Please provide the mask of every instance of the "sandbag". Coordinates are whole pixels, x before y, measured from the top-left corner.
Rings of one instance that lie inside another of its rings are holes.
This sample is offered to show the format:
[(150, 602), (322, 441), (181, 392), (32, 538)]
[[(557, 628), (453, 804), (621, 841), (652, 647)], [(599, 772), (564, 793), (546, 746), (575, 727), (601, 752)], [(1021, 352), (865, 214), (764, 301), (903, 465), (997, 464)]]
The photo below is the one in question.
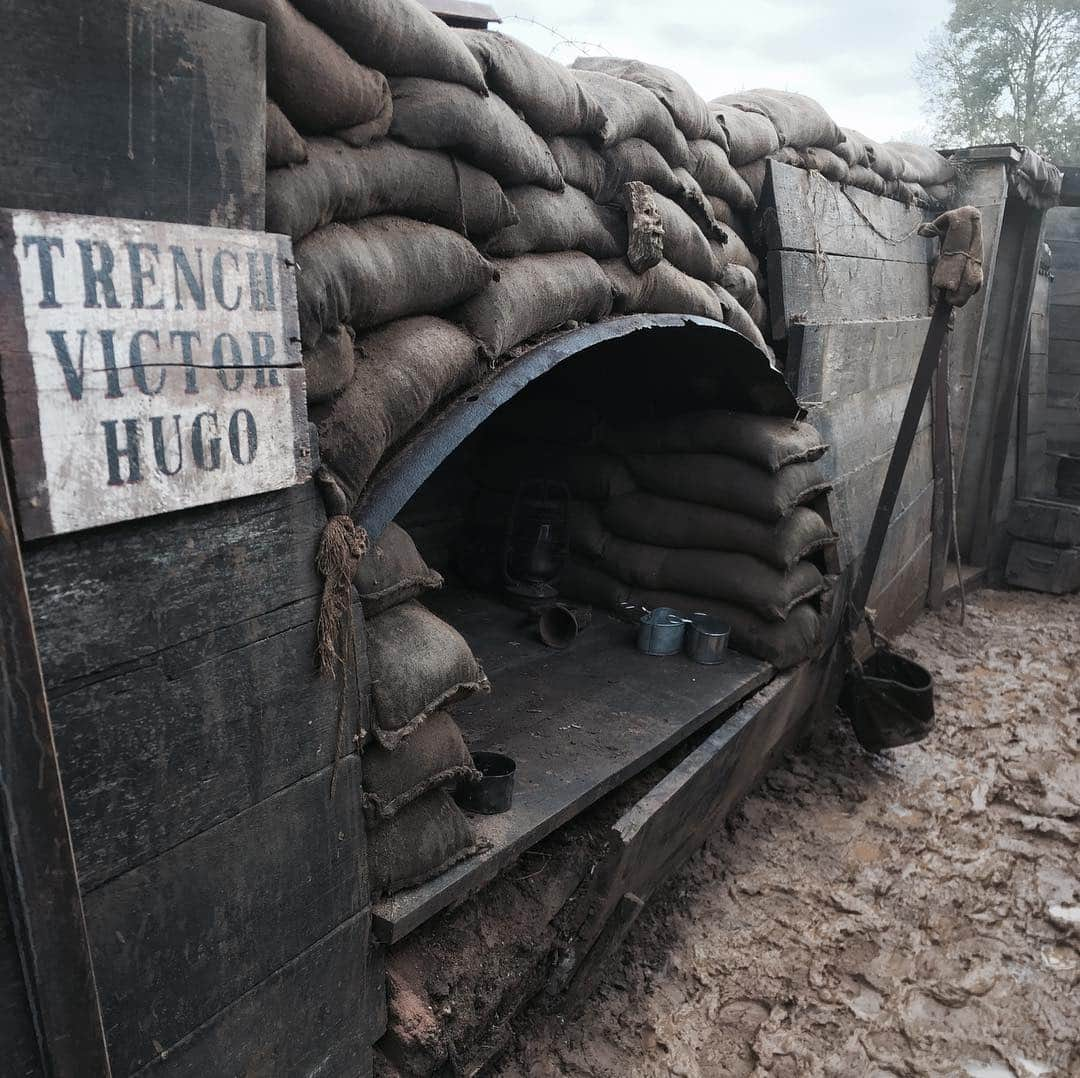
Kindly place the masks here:
[(319, 478), (335, 512), (344, 513), (352, 509), (380, 459), (444, 398), (476, 380), (480, 372), (478, 343), (462, 329), (438, 318), (426, 316), (402, 320), (363, 335), (356, 344), (356, 374), (346, 388), (328, 407), (311, 410), (317, 424), (322, 465)]
[(645, 183), (661, 194), (671, 197), (681, 192), (681, 186), (671, 167), (659, 150), (641, 138), (630, 138), (602, 151), (606, 177), (598, 201), (607, 202), (616, 200), (624, 184), (633, 180)]
[(726, 242), (728, 231), (717, 219), (710, 200), (691, 173), (685, 168), (672, 170), (680, 186), (678, 194), (673, 197), (705, 235)]
[(748, 553), (723, 551), (669, 548), (650, 545), (612, 535), (604, 543), (600, 562), (621, 580), (635, 587), (658, 591), (674, 591), (722, 600), (751, 611), (767, 621), (784, 621), (795, 605), (819, 595), (826, 587), (821, 574), (809, 561), (799, 562), (789, 570), (783, 571)]
[(455, 701), (479, 692), (490, 692), (490, 685), (479, 663), (461, 634), (414, 599), (390, 608), (367, 622), (367, 650), (371, 673), (372, 731), (379, 744), (392, 751), (430, 715)]
[(373, 900), (419, 885), (440, 874), (476, 851), (476, 838), (467, 819), (445, 790), (434, 790), (408, 804), (394, 816), (367, 832), (367, 863)]
[(633, 491), (610, 500), (602, 507), (601, 518), (604, 526), (614, 534), (643, 543), (678, 549), (721, 550), (753, 554), (779, 570), (787, 571), (799, 562), (836, 543), (838, 538), (818, 512), (804, 506), (798, 506), (776, 523), (766, 523), (743, 514), (720, 508), (668, 498), (645, 491)]
[(322, 133), (368, 121), (379, 115), (389, 105), (390, 97), (387, 81), (381, 71), (357, 64), (336, 41), (302, 15), (288, 0), (209, 0), (216, 6), (262, 22), (266, 29), (266, 89), (295, 126), (307, 133)]
[(773, 360), (774, 356), (761, 331), (748, 312), (724, 287), (715, 281), (709, 285), (720, 300), (724, 313), (724, 322), (753, 343)]
[(383, 110), (370, 120), (339, 129), (333, 133), (335, 137), (355, 148), (362, 148), (377, 140), (386, 136), (389, 132), (392, 120), (392, 98), (387, 101)]
[(751, 191), (755, 204), (760, 203), (767, 173), (767, 159), (763, 158), (735, 169), (737, 173)]
[(665, 260), (641, 274), (635, 273), (623, 259), (605, 261), (601, 266), (614, 287), (613, 312), (619, 314), (646, 313), (667, 313), (697, 315), (724, 322), (723, 305), (708, 284), (687, 275)]
[(747, 309), (751, 319), (763, 334), (768, 334), (770, 327), (770, 323), (768, 307), (760, 291), (755, 291), (751, 304)]
[(653, 419), (624, 429), (609, 431), (604, 441), (620, 452), (665, 452), (722, 453), (745, 461), (774, 474), (787, 465), (821, 459), (828, 447), (811, 424), (790, 419), (713, 409), (677, 415), (670, 419)]
[(488, 92), (481, 68), (462, 40), (441, 20), (416, 0), (297, 0), (296, 5), (306, 16), (325, 30), (355, 59), (391, 76), (413, 76), (461, 84), (485, 96)]
[[(408, 533), (396, 523), (390, 522), (376, 542), (370, 543), (361, 561), (353, 582), (365, 614), (370, 618), (399, 603), (416, 597), (425, 591), (442, 587), (444, 578), (426, 564)], [(365, 787), (367, 775), (367, 768), (365, 759)]]
[(758, 295), (756, 279), (753, 272), (747, 267), (732, 261), (724, 265), (721, 270), (718, 283), (740, 303), (747, 311), (751, 310)]
[(540, 253), (579, 251), (598, 259), (616, 257), (625, 254), (627, 247), (626, 217), (622, 211), (609, 206), (599, 205), (584, 193), (567, 184), (561, 194), (531, 185), (507, 189), (506, 194), (518, 217), (518, 222), (493, 235), (482, 247), (486, 254), (499, 257), (512, 257), (536, 252)]
[(344, 390), (352, 381), (355, 369), (354, 350), (354, 333), (350, 326), (339, 325), (314, 341), (302, 344), (302, 358), (305, 369), (307, 400), (309, 405), (321, 403), (330, 400)]
[(602, 155), (583, 138), (567, 136), (559, 136), (547, 139), (548, 147), (566, 183), (583, 191), (595, 200), (599, 200), (605, 185), (606, 164)]
[(480, 775), (465, 744), (460, 730), (447, 711), (439, 711), (427, 719), (403, 746), (392, 752), (376, 745), (366, 749), (363, 758), (363, 782), (362, 805), (370, 825), (392, 817), (408, 805), (432, 790), (451, 785), (465, 779), (477, 779)]
[(901, 165), (899, 178), (904, 181), (923, 185), (946, 184), (955, 179), (957, 173), (954, 165), (930, 147), (904, 142), (889, 142), (884, 145), (900, 159)]
[(307, 148), (303, 139), (277, 105), (267, 97), (266, 106), (266, 162), (268, 170), (267, 179), (273, 174), (272, 170), (303, 163), (307, 158)]
[(576, 135), (595, 137), (603, 140), (606, 134), (607, 118), (600, 104), (565, 66), (536, 51), (517, 39), (489, 30), (460, 29), (456, 31), (479, 63), (489, 87), (525, 118), (529, 126), (541, 136)]
[(956, 186), (952, 183), (947, 183), (943, 184), (932, 184), (925, 187), (925, 191), (928, 198), (935, 206), (943, 206), (948, 204), (955, 198), (956, 192)]
[(717, 221), (728, 229), (735, 230), (740, 236), (744, 236), (747, 231), (746, 222), (731, 206), (727, 201), (719, 197), (706, 194), (707, 199)]
[(760, 265), (758, 258), (752, 253), (743, 238), (736, 229), (732, 228), (728, 232), (726, 241), (722, 245), (713, 240), (712, 244), (715, 258), (723, 265), (731, 263), (745, 267), (751, 271), (756, 277), (759, 271)]
[(610, 283), (597, 262), (585, 254), (569, 253), (531, 255), (496, 261), (498, 280), (457, 309), (455, 318), (479, 339), (488, 358), (493, 361), (521, 342), (537, 335), (554, 330), (569, 321), (592, 322), (606, 317), (611, 312), (612, 298)]
[(575, 60), (572, 70), (587, 92), (597, 99), (608, 120), (604, 145), (612, 145), (629, 138), (638, 137), (655, 146), (673, 168), (687, 163), (686, 137), (679, 131), (667, 110), (650, 91), (632, 82), (603, 73), (579, 68)]
[(742, 460), (718, 453), (632, 453), (625, 456), (626, 463), (633, 476), (642, 487), (661, 495), (744, 513), (768, 523), (779, 521), (796, 507), (829, 490), (830, 486), (817, 462), (805, 462), (788, 465), (775, 474)]
[(819, 172), (828, 179), (835, 182), (845, 182), (848, 176), (849, 168), (841, 157), (832, 151), (823, 147), (808, 147), (803, 151), (804, 167), (808, 170)]
[(679, 270), (700, 280), (709, 281), (719, 277), (722, 267), (715, 259), (712, 247), (702, 230), (678, 204), (657, 192), (653, 195), (659, 211), (664, 232), (662, 241), (664, 258)]
[(712, 116), (705, 102), (682, 76), (666, 68), (636, 60), (624, 59), (611, 56), (578, 57), (572, 66), (577, 69), (600, 71), (637, 84), (652, 92), (670, 113), (676, 125), (688, 139), (713, 137), (724, 139), (724, 133)]
[(533, 184), (560, 191), (564, 181), (545, 142), (498, 96), (479, 97), (461, 85), (421, 78), (392, 78), (393, 111), (390, 136), (416, 148), (453, 150), (506, 185)]
[(852, 128), (840, 128), (845, 140), (836, 147), (836, 152), (845, 160), (849, 167), (854, 166), (870, 167), (870, 158), (865, 138)]
[(358, 330), (410, 315), (442, 311), (481, 291), (492, 280), (494, 268), (467, 239), (447, 229), (391, 215), (368, 218), (353, 224), (333, 223), (310, 234), (296, 245), (298, 311), (302, 338), (306, 343), (346, 322)]
[(581, 449), (553, 444), (546, 441), (524, 441), (500, 445), (498, 453), (487, 454), (477, 467), (477, 479), (484, 488), (508, 495), (514, 495), (522, 482), (541, 479), (564, 484), (576, 499), (592, 502), (602, 502), (634, 490), (635, 483), (624, 462), (617, 455), (597, 449)]
[(880, 196), (884, 195), (886, 187), (886, 181), (876, 172), (860, 165), (849, 166), (847, 184)]
[(780, 148), (780, 140), (775, 127), (768, 116), (755, 112), (748, 112), (727, 103), (722, 99), (713, 99), (709, 104), (710, 111), (727, 136), (727, 152), (731, 164), (737, 168), (775, 153)]
[(738, 213), (752, 213), (756, 208), (756, 200), (749, 186), (730, 163), (723, 151), (718, 145), (708, 140), (695, 140), (689, 143), (690, 161), (688, 168), (706, 194), (722, 198)]
[(316, 138), (309, 141), (306, 164), (285, 171), (268, 173), (266, 180), (266, 230), (281, 233), (298, 240), (334, 220), (351, 221), (382, 214), (395, 214), (453, 229), (469, 237), (482, 239), (514, 223), (516, 214), (494, 177), (442, 151), (416, 149), (385, 138), (359, 150), (332, 138)]
[(715, 100), (723, 105), (732, 105), (750, 113), (759, 113), (769, 118), (776, 130), (780, 144), (799, 147), (818, 146), (830, 148), (843, 141), (844, 135), (823, 107), (808, 96), (792, 92), (761, 88), (723, 96)]
[(903, 164), (898, 154), (886, 146), (868, 137), (853, 129), (844, 129), (845, 139), (854, 145), (860, 160), (865, 159), (869, 168), (887, 181), (899, 179)]

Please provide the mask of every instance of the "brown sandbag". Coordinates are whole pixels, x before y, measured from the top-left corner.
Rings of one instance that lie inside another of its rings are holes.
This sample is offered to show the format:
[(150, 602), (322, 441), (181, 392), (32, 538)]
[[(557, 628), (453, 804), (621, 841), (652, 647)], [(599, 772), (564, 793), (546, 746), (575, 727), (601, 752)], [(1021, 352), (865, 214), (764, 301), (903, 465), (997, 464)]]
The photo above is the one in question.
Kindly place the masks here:
[(923, 185), (945, 184), (954, 180), (957, 175), (955, 165), (930, 147), (904, 142), (888, 142), (885, 146), (900, 158), (901, 166), (899, 178), (907, 182)]
[(768, 116), (755, 112), (748, 112), (727, 103), (722, 99), (713, 99), (709, 104), (710, 111), (727, 135), (727, 152), (731, 164), (737, 168), (773, 154), (780, 148), (781, 143), (775, 127)]
[(490, 691), (490, 685), (479, 663), (461, 634), (417, 601), (409, 600), (385, 611), (367, 622), (367, 649), (371, 673), (372, 731), (379, 744), (392, 751), (430, 715), (455, 701), (476, 693)]
[(680, 185), (680, 192), (672, 197), (685, 211), (706, 236), (717, 239), (723, 242), (727, 241), (728, 231), (716, 217), (711, 200), (704, 192), (697, 181), (687, 169), (680, 168), (672, 171)]
[(354, 350), (354, 333), (350, 326), (339, 325), (314, 341), (302, 344), (302, 357), (305, 369), (307, 400), (309, 405), (317, 404), (330, 400), (344, 390), (352, 381), (355, 369)]
[(295, 0), (297, 6), (306, 16), (325, 30), (356, 60), (392, 76), (413, 76), (461, 84), (484, 96), (488, 92), (480, 66), (465, 45), (447, 25), (417, 0)]
[(268, 173), (266, 180), (266, 230), (286, 234), (297, 240), (334, 220), (351, 221), (382, 214), (396, 214), (458, 231), (471, 238), (484, 238), (514, 223), (516, 214), (495, 178), (465, 162), (456, 160), (444, 151), (416, 149), (385, 138), (359, 150), (332, 138), (316, 138), (309, 141), (307, 163), (288, 170)]
[(565, 66), (534, 50), (519, 40), (491, 30), (460, 29), (456, 31), (479, 63), (489, 87), (522, 116), (531, 128), (542, 136), (576, 135), (605, 138), (607, 118), (600, 104)]
[(434, 790), (407, 805), (393, 817), (382, 822), (367, 834), (367, 862), (373, 900), (419, 885), (443, 873), (455, 864), (476, 852), (476, 838), (467, 819), (445, 790)]
[(600, 72), (577, 68), (576, 63), (572, 67), (573, 75), (599, 103), (608, 120), (604, 145), (612, 145), (629, 138), (639, 137), (655, 146), (673, 168), (687, 163), (686, 139), (676, 126), (669, 112), (651, 92), (635, 83)]
[(579, 251), (598, 259), (616, 257), (625, 254), (627, 247), (626, 217), (623, 211), (596, 203), (586, 194), (569, 185), (559, 194), (531, 184), (508, 189), (506, 194), (519, 220), (493, 235), (482, 247), (488, 256), (511, 257), (532, 253)]
[[(399, 603), (417, 597), (424, 591), (441, 588), (443, 584), (443, 577), (427, 565), (407, 532), (396, 523), (390, 522), (375, 543), (369, 543), (353, 581), (365, 615), (370, 618)], [(365, 760), (364, 778), (367, 787), (367, 761)]]
[(612, 453), (597, 449), (584, 449), (554, 444), (548, 441), (521, 441), (500, 446), (499, 452), (486, 455), (477, 467), (477, 478), (484, 488), (513, 496), (523, 481), (542, 479), (565, 484), (572, 495), (581, 501), (602, 502), (634, 490), (636, 485), (623, 461)]
[(757, 284), (754, 273), (747, 267), (732, 261), (722, 267), (718, 283), (740, 303), (746, 310), (751, 311), (758, 295)]
[(622, 452), (664, 452), (723, 453), (774, 473), (791, 464), (819, 460), (829, 448), (811, 424), (790, 419), (713, 409), (677, 415), (673, 420), (653, 419), (628, 428), (609, 432), (604, 440), (612, 447)]
[(646, 313), (665, 313), (697, 315), (724, 323), (724, 310), (719, 298), (706, 283), (689, 276), (664, 260), (641, 274), (635, 273), (623, 259), (612, 259), (601, 264), (614, 288), (613, 312), (619, 314)]
[(415, 148), (452, 150), (506, 185), (535, 184), (554, 190), (561, 190), (564, 181), (545, 142), (498, 96), (479, 97), (462, 85), (421, 78), (392, 78), (391, 85), (394, 112), (390, 130), (391, 136)]
[(730, 163), (723, 151), (717, 144), (707, 140), (694, 140), (689, 144), (690, 160), (688, 168), (706, 194), (722, 198), (738, 213), (751, 213), (756, 209), (757, 201), (749, 186)]
[(730, 104), (747, 112), (762, 114), (771, 120), (779, 138), (780, 144), (799, 147), (818, 146), (830, 148), (843, 141), (844, 135), (823, 107), (805, 94), (762, 88), (722, 96), (714, 101), (724, 105)]
[(779, 521), (797, 506), (806, 504), (831, 488), (817, 461), (789, 464), (774, 474), (737, 458), (718, 453), (633, 453), (626, 455), (625, 460), (630, 471), (642, 487), (664, 496), (741, 512), (768, 523)]
[(718, 278), (723, 266), (716, 261), (712, 246), (704, 233), (687, 213), (676, 203), (657, 192), (654, 197), (664, 231), (662, 241), (664, 258), (679, 270), (702, 281), (708, 281)]
[(605, 180), (598, 200), (602, 202), (615, 201), (625, 183), (635, 181), (643, 182), (661, 194), (671, 197), (681, 192), (681, 186), (673, 170), (659, 150), (641, 138), (630, 138), (602, 151), (605, 168)]
[(287, 0), (209, 0), (216, 6), (262, 22), (266, 28), (266, 89), (295, 126), (308, 133), (323, 133), (365, 122), (379, 116), (389, 104), (390, 96), (387, 81), (381, 71), (360, 65), (330, 36), (306, 18)]
[(339, 129), (333, 133), (335, 137), (355, 148), (362, 148), (377, 140), (386, 136), (389, 132), (392, 120), (392, 99), (388, 99), (385, 108), (377, 116), (366, 122)]
[(370, 825), (394, 816), (408, 805), (433, 790), (465, 780), (480, 778), (459, 729), (448, 711), (439, 711), (427, 719), (405, 744), (392, 752), (375, 745), (364, 751), (362, 805)]
[(298, 311), (302, 340), (315, 341), (324, 332), (346, 323), (358, 330), (415, 314), (436, 313), (461, 302), (478, 293), (493, 279), (494, 267), (461, 235), (439, 226), (422, 223), (398, 216), (386, 215), (366, 219), (350, 225), (335, 222), (312, 233), (296, 245)]
[(727, 201), (716, 196), (705, 194), (714, 216), (718, 222), (728, 230), (733, 230), (743, 237), (748, 233), (747, 223), (743, 217), (735, 211)]
[[(307, 158), (307, 148), (303, 139), (277, 105), (267, 97), (266, 104), (266, 158), (268, 183), (272, 170), (303, 163)], [(268, 231), (273, 231), (268, 225)]]
[(759, 271), (760, 265), (758, 258), (752, 253), (743, 238), (736, 229), (730, 229), (727, 239), (722, 245), (714, 241), (712, 243), (714, 254), (721, 263), (725, 265), (731, 263), (748, 268), (756, 277)]
[(849, 170), (848, 166), (840, 156), (828, 149), (821, 147), (808, 147), (803, 152), (804, 167), (808, 170), (819, 172), (832, 182), (844, 182), (848, 179)]
[(572, 66), (576, 69), (600, 71), (637, 84), (652, 92), (670, 113), (676, 125), (688, 139), (714, 137), (722, 140), (726, 137), (710, 113), (706, 103), (682, 76), (666, 68), (636, 60), (624, 59), (611, 56), (578, 57)]
[(595, 200), (599, 200), (605, 185), (606, 164), (599, 151), (593, 148), (584, 138), (568, 136), (557, 136), (547, 140), (548, 147), (566, 183), (583, 191)]
[(876, 172), (860, 165), (853, 165), (848, 168), (847, 184), (880, 196), (885, 194), (886, 186), (886, 181)]
[(601, 514), (603, 525), (614, 534), (643, 543), (675, 549), (722, 550), (756, 555), (779, 570), (787, 571), (799, 562), (836, 543), (838, 538), (818, 512), (804, 506), (797, 506), (778, 522), (768, 523), (725, 509), (668, 498), (645, 491), (634, 491), (612, 499), (605, 504)]
[(329, 407), (312, 411), (319, 433), (322, 485), (333, 492), (336, 512), (345, 513), (352, 509), (383, 455), (413, 429), (442, 399), (476, 380), (480, 373), (479, 348), (474, 338), (459, 327), (435, 317), (424, 316), (400, 320), (361, 336), (356, 344), (356, 372), (351, 382)]
[(493, 362), (521, 342), (540, 334), (552, 331), (569, 321), (595, 322), (611, 313), (612, 295), (610, 284), (599, 264), (587, 255), (576, 252), (532, 255), (496, 261), (498, 280), (458, 308), (454, 317), (479, 339), (486, 355)]
[(761, 331), (744, 307), (719, 283), (713, 282), (710, 286), (721, 302), (724, 313), (724, 323), (752, 342), (773, 360), (774, 356)]

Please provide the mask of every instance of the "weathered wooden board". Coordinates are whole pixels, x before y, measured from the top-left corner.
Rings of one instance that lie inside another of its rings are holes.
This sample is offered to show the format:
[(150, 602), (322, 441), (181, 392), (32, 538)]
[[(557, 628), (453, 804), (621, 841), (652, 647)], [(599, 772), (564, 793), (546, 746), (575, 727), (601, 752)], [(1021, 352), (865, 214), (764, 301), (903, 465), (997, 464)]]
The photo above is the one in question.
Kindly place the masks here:
[(370, 913), (366, 910), (344, 923), (136, 1072), (142, 1078), (188, 1078), (215, 1075), (317, 1075), (321, 1078), (361, 1078), (370, 1073), (370, 1046), (385, 1029), (386, 1001), (380, 950), (370, 948)]
[(0, 205), (261, 230), (264, 218), (265, 31), (261, 24), (192, 0), (129, 0), (122, 4), (101, 4), (91, 0), (0, 0), (0, 68), (4, 70), (5, 98), (19, 106), (0, 111)]
[(1052, 300), (1050, 312), (1050, 335), (1053, 340), (1076, 342), (1080, 342), (1080, 306), (1071, 306), (1054, 302), (1056, 297), (1052, 296)]
[(769, 160), (772, 200), (764, 215), (766, 240), (770, 251), (783, 249), (830, 255), (841, 255), (927, 264), (935, 253), (935, 241), (919, 236), (916, 231), (920, 224), (934, 216), (929, 212), (851, 187), (842, 187), (825, 179), (821, 174)]
[(1070, 234), (1077, 235), (1077, 239), (1061, 239), (1056, 235), (1055, 218), (1052, 213), (1047, 216), (1047, 233), (1046, 240), (1051, 248), (1052, 258), (1051, 265), (1055, 276), (1061, 271), (1080, 271), (1080, 223), (1077, 224), (1075, 231)]
[(909, 625), (918, 615), (924, 607), (929, 586), (930, 563), (932, 552), (932, 536), (928, 535), (893, 579), (880, 590), (869, 605), (875, 610), (875, 623), (878, 631), (887, 636), (895, 636)]
[[(933, 484), (931, 480), (911, 503), (894, 516), (884, 543), (871, 590), (869, 605), (874, 606), (876, 601), (891, 586), (915, 553), (919, 551), (932, 532), (933, 518)], [(919, 590), (909, 593), (908, 600), (913, 601), (919, 594)], [(925, 596), (925, 588), (922, 581), (919, 586)]]
[(126, 1074), (149, 1061), (364, 908), (368, 902), (364, 828), (360, 806), (360, 759), (354, 755), (338, 765), (336, 793), (331, 799), (329, 768), (304, 780), (99, 888), (87, 897), (86, 910), (110, 1052), (116, 1073)]
[(308, 477), (311, 461), (290, 240), (268, 234), (32, 211), (0, 212), (0, 369), (23, 538), (74, 531), (285, 487)]
[(6, 893), (0, 880), (0, 1042), (3, 1046), (3, 1073), (14, 1078), (39, 1078), (43, 1072), (21, 964), (13, 932)]
[(861, 321), (912, 318), (926, 315), (930, 305), (929, 270), (925, 264), (833, 255), (820, 256), (809, 252), (782, 250), (770, 255), (768, 270), (773, 335), (778, 338), (786, 337), (789, 326), (797, 322)]
[(1053, 301), (1055, 305), (1074, 307), (1080, 306), (1080, 269), (1070, 270), (1059, 268), (1055, 259), (1053, 290)]

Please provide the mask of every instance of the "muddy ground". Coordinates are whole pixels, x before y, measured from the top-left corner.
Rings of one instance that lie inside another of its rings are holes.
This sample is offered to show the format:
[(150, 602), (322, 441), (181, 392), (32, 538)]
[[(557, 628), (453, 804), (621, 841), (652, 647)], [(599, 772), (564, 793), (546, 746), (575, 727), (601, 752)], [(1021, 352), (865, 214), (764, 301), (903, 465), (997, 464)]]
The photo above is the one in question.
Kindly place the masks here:
[(583, 1013), (573, 1019), (535, 1015), (496, 1071), (507, 1078), (666, 1076), (973, 1076), (977, 1078), (1080, 1076), (1080, 599), (985, 591), (969, 597), (966, 627), (959, 627), (956, 608), (924, 617), (899, 643), (937, 676), (938, 726), (925, 743), (876, 757), (863, 754), (843, 724), (819, 732), (801, 755), (788, 761), (685, 868), (635, 926), (627, 948)]

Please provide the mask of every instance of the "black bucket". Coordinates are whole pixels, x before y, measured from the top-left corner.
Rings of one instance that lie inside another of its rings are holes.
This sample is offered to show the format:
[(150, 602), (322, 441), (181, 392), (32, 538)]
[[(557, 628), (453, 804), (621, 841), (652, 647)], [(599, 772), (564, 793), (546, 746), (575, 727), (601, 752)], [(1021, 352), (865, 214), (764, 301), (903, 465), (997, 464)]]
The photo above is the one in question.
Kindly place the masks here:
[(860, 666), (853, 667), (846, 676), (839, 704), (850, 720), (858, 741), (867, 751), (876, 752), (921, 741), (928, 735), (934, 724), (933, 678), (925, 667), (890, 650), (881, 649)]
[(491, 752), (477, 751), (472, 754), (474, 766), (481, 776), (478, 780), (460, 782), (454, 794), (455, 801), (466, 811), (489, 815), (508, 811), (512, 805), (516, 763), (511, 757)]

